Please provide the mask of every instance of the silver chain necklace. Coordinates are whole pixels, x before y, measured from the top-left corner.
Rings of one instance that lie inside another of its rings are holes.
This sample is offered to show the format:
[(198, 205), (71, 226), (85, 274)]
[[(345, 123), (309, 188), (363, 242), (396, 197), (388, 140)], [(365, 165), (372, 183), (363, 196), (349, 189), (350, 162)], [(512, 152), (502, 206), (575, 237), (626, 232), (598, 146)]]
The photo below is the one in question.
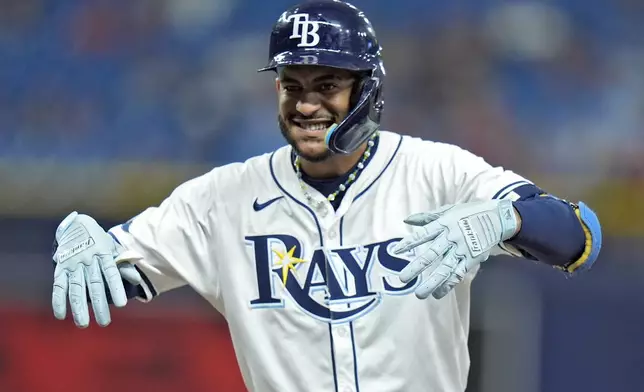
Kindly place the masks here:
[[(340, 193), (345, 191), (356, 179), (360, 171), (364, 169), (366, 160), (370, 157), (372, 148), (375, 144), (374, 140), (379, 134), (379, 132), (375, 132), (367, 142), (367, 147), (360, 160), (353, 171), (348, 177), (346, 181), (342, 184), (332, 193), (328, 195), (326, 199), (330, 202), (333, 202)], [(303, 193), (308, 203), (318, 209), (323, 207), (325, 203), (316, 201), (308, 190), (308, 186), (302, 178), (301, 163), (300, 157), (296, 155), (294, 163), (296, 174), (300, 184)]]

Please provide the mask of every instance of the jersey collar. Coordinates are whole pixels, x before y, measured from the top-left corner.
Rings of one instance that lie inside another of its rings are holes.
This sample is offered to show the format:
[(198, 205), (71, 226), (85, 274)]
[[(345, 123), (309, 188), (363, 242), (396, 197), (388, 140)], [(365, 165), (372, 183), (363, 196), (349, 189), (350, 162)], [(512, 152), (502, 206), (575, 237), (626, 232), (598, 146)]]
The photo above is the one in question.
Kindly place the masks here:
[[(386, 131), (380, 131), (380, 139), (378, 147), (370, 162), (365, 168), (354, 184), (349, 187), (336, 214), (343, 215), (350, 204), (367, 192), (370, 187), (376, 182), (388, 167), (395, 156), (402, 141), (402, 136)], [(270, 168), (273, 179), (278, 187), (291, 198), (305, 205), (308, 205), (298, 179), (292, 165), (291, 159), (293, 151), (290, 145), (281, 148), (274, 152), (270, 159)], [(326, 200), (326, 198), (314, 189), (310, 188), (309, 191), (314, 197)]]

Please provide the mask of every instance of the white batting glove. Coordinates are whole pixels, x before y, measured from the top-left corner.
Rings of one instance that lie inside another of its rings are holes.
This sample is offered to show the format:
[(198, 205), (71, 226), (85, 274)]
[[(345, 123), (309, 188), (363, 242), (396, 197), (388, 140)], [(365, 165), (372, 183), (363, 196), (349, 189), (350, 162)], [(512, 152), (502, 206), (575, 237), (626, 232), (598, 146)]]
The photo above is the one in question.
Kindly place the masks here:
[(88, 298), (90, 300), (97, 323), (101, 326), (107, 326), (111, 320), (107, 293), (116, 307), (126, 306), (127, 298), (122, 278), (135, 285), (140, 284), (142, 279), (135, 267), (128, 262), (143, 258), (134, 252), (125, 250), (107, 233), (100, 226), (92, 217), (72, 212), (59, 224), (55, 235), (57, 247), (53, 256), (55, 267), (52, 297), (52, 306), (55, 317), (62, 320), (66, 317), (68, 299), (69, 301), (74, 321), (79, 328), (86, 328), (89, 324)]
[(412, 234), (402, 239), (394, 249), (394, 254), (401, 254), (418, 247), (418, 256), (402, 270), (399, 276), (402, 282), (408, 283), (426, 270), (427, 274), (414, 292), (419, 299), (426, 299), (430, 294), (437, 299), (444, 297), (454, 286), (462, 281), (468, 272), (488, 258), (493, 247), (513, 236), (517, 230), (518, 222), (511, 200), (492, 200), (492, 201), (467, 203), (456, 205), (448, 205), (431, 212), (414, 214), (406, 219), (405, 223), (418, 227)]

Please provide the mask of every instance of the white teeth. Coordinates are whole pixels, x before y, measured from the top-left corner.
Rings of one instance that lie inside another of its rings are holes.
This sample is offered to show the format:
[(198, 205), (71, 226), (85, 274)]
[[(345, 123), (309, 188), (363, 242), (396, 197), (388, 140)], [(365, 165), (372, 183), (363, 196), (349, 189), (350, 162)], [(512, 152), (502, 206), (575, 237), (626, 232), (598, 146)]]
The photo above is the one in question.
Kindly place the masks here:
[(315, 131), (326, 129), (327, 127), (325, 123), (311, 123), (307, 124), (303, 124), (299, 126), (302, 126), (300, 127), (306, 130)]

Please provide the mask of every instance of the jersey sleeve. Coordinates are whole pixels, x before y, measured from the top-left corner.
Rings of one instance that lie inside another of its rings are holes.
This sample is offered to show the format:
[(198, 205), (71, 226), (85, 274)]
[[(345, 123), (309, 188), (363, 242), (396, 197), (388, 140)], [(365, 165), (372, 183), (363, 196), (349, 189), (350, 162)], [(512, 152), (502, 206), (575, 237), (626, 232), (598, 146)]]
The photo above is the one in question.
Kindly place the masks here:
[(447, 158), (442, 166), (442, 170), (446, 179), (451, 178), (452, 182), (446, 185), (446, 189), (455, 203), (463, 203), (496, 199), (503, 199), (518, 200), (521, 196), (515, 191), (528, 185), (535, 186), (532, 182), (518, 174), (499, 166), (492, 166), (485, 159), (457, 146), (450, 146)]
[(138, 252), (144, 259), (136, 262), (136, 266), (143, 278), (142, 290), (146, 296), (137, 298), (146, 302), (161, 293), (186, 285), (196, 286), (200, 284), (201, 277), (208, 276), (210, 285), (215, 285), (218, 291), (218, 282), (215, 264), (206, 262), (210, 259), (209, 242), (213, 235), (211, 225), (206, 224), (214, 200), (210, 172), (181, 184), (158, 206), (148, 208), (130, 220), (109, 230), (110, 234), (124, 247)]

